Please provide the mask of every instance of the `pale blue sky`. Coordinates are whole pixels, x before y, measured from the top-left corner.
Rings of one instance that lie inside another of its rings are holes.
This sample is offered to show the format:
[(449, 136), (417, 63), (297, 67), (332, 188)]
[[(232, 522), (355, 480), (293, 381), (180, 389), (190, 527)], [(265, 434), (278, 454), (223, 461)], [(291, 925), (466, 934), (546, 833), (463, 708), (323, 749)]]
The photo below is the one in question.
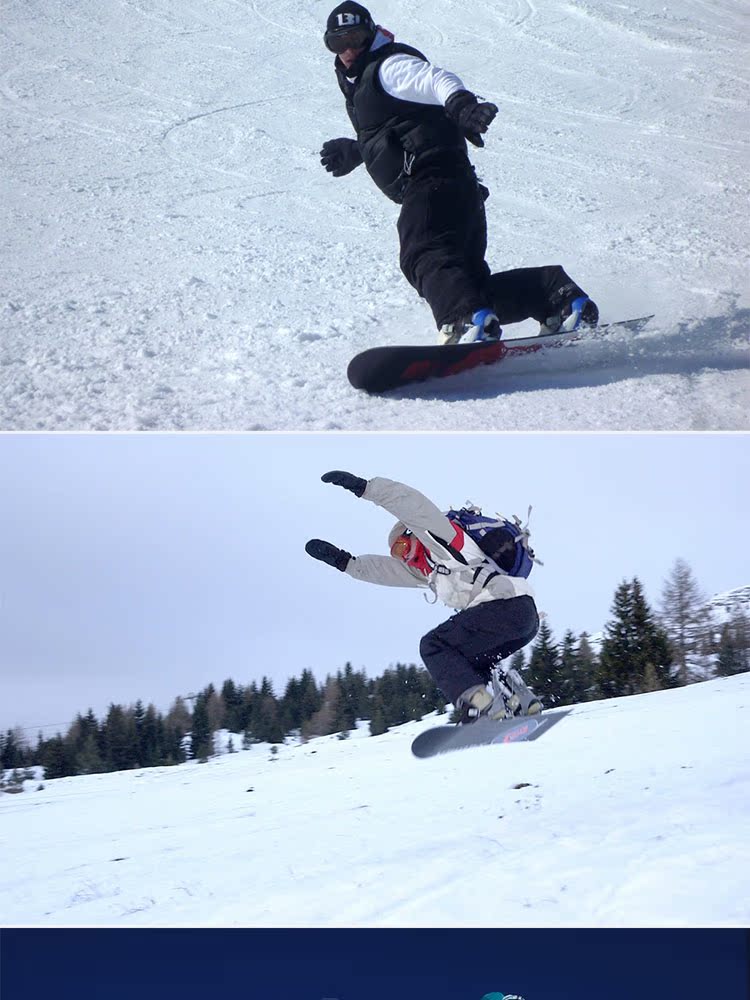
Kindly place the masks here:
[(451, 613), (441, 605), (430, 606), (419, 592), (362, 585), (307, 556), (303, 546), (308, 537), (324, 537), (355, 553), (383, 551), (392, 519), (383, 511), (319, 480), (322, 473), (338, 467), (366, 477), (382, 475), (408, 482), (445, 507), (470, 499), (488, 510), (524, 516), (532, 503), (533, 544), (544, 564), (531, 574), (540, 607), (559, 638), (566, 628), (596, 632), (606, 623), (617, 583), (638, 574), (653, 605), (658, 603), (663, 582), (677, 556), (687, 559), (708, 595), (750, 583), (746, 513), (750, 482), (747, 439), (744, 435), (502, 435), (498, 434), (256, 435), (20, 435), (0, 436), (0, 523), (0, 729), (19, 724), (35, 739), (38, 727), (66, 728), (77, 711), (92, 707), (100, 718), (111, 701), (130, 704), (139, 698), (166, 711), (174, 697), (231, 678), (242, 685), (268, 674), (281, 694), (287, 679), (309, 666), (321, 678), (350, 662), (374, 676), (394, 662), (417, 662), (420, 636)]

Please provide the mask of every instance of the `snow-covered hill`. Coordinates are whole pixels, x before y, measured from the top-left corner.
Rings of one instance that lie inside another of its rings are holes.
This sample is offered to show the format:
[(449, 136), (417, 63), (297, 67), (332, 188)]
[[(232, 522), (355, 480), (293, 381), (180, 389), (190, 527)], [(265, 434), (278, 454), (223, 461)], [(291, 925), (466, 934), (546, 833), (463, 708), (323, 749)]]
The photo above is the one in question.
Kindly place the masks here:
[[(743, 614), (750, 617), (750, 585), (745, 585), (711, 596), (696, 612), (694, 617), (695, 627), (691, 630), (694, 641), (709, 638), (714, 642), (718, 642), (723, 625), (735, 616)], [(604, 631), (599, 631), (588, 636), (589, 645), (597, 655), (601, 652), (601, 646), (604, 639)], [(703, 656), (703, 663), (701, 671), (705, 676), (709, 676), (715, 665), (715, 656)], [(661, 624), (668, 624), (661, 616)]]
[(473, 158), (489, 188), (490, 264), (497, 269), (561, 261), (598, 302), (604, 321), (656, 312), (652, 326), (635, 338), (617, 338), (511, 362), (380, 400), (350, 390), (344, 373), (349, 358), (364, 347), (401, 341), (432, 342), (432, 317), (398, 272), (394, 207), (373, 189), (363, 171), (336, 181), (321, 170), (316, 153), (325, 139), (351, 133), (321, 34), (330, 5), (318, 0), (274, 3), (58, 0), (5, 0), (0, 35), (0, 213), (0, 429), (183, 429), (308, 430), (717, 429), (748, 428), (750, 312), (747, 278), (748, 90), (745, 68), (748, 7), (725, 0), (644, 0), (635, 7), (606, 0), (480, 0), (468, 22), (460, 0), (378, 1), (376, 18), (501, 107), (484, 149)]
[(670, 691), (582, 705), (538, 742), (470, 750), (423, 761), (412, 758), (408, 745), (416, 733), (446, 717), (408, 724), (376, 738), (360, 730), (345, 741), (332, 737), (270, 751), (267, 746), (177, 767), (60, 779), (20, 796), (0, 796), (0, 908), (8, 925), (439, 926), (746, 926), (750, 920), (750, 746), (747, 739), (750, 675), (741, 675)]
[(737, 614), (743, 614), (750, 617), (750, 584), (742, 587), (732, 589), (713, 596), (707, 603), (707, 609), (711, 614), (712, 618), (719, 626), (724, 624)]
[[(745, 585), (712, 596), (695, 609), (685, 628), (685, 639), (687, 650), (687, 667), (690, 680), (704, 680), (715, 676), (718, 663), (718, 651), (724, 627), (727, 623), (735, 622), (743, 616), (750, 622), (750, 586)], [(661, 622), (675, 640), (680, 634), (680, 624), (662, 616)]]

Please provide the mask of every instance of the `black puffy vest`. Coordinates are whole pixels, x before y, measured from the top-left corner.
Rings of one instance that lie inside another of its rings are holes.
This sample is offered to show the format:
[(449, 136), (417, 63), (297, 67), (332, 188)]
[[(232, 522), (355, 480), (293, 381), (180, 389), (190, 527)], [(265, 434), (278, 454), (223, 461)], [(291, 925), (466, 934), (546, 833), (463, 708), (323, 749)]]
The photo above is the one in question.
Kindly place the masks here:
[(393, 201), (400, 203), (410, 178), (427, 174), (452, 176), (459, 170), (473, 171), (467, 156), (466, 142), (458, 126), (448, 118), (442, 106), (405, 101), (392, 97), (385, 92), (378, 78), (379, 65), (388, 56), (398, 53), (405, 53), (427, 61), (421, 52), (405, 44), (391, 42), (361, 57), (356, 66), (360, 74), (353, 83), (348, 80), (339, 61), (335, 63), (339, 85), (346, 99), (347, 111), (356, 133), (366, 169), (377, 186)]

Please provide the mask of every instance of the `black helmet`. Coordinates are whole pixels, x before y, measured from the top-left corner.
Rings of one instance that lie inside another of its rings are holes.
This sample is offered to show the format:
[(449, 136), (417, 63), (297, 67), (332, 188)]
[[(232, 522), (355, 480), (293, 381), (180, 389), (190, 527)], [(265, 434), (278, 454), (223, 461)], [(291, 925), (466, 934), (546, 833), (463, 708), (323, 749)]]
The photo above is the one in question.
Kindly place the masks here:
[(375, 34), (376, 26), (368, 10), (361, 5), (351, 0), (346, 0), (332, 11), (328, 18), (324, 40), (327, 48), (332, 51), (338, 53), (349, 47), (358, 47), (363, 46), (371, 41)]

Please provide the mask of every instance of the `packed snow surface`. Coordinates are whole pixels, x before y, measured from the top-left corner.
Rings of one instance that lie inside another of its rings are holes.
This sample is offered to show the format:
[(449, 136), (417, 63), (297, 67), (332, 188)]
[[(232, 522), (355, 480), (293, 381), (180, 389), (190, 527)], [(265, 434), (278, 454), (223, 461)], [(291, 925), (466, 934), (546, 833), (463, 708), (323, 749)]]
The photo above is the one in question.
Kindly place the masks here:
[[(484, 149), (471, 154), (489, 189), (490, 262), (493, 269), (561, 262), (599, 303), (603, 321), (656, 313), (642, 334), (546, 352), (377, 399), (350, 389), (344, 372), (351, 356), (372, 345), (433, 342), (433, 317), (399, 273), (395, 206), (378, 193), (362, 169), (338, 181), (323, 171), (316, 154), (325, 139), (352, 134), (322, 36), (330, 1), (184, 0), (5, 0), (0, 28), (0, 324), (0, 429), (198, 429), (281, 430), (746, 429), (750, 423), (747, 166), (750, 151), (746, 62), (748, 7), (730, 0), (641, 0), (638, 5), (604, 0), (475, 0), (468, 9), (456, 0), (378, 1), (376, 19), (500, 108)], [(506, 335), (529, 335), (526, 323)]]
[(411, 926), (747, 926), (750, 918), (750, 748), (747, 740), (750, 674), (669, 691), (580, 705), (536, 742), (476, 748), (419, 761), (410, 754), (410, 740), (427, 726), (445, 723), (445, 716), (410, 723), (374, 738), (361, 728), (345, 741), (331, 737), (280, 747), (275, 755), (267, 745), (176, 767), (59, 779), (21, 794), (0, 796), (0, 909), (8, 925)]

